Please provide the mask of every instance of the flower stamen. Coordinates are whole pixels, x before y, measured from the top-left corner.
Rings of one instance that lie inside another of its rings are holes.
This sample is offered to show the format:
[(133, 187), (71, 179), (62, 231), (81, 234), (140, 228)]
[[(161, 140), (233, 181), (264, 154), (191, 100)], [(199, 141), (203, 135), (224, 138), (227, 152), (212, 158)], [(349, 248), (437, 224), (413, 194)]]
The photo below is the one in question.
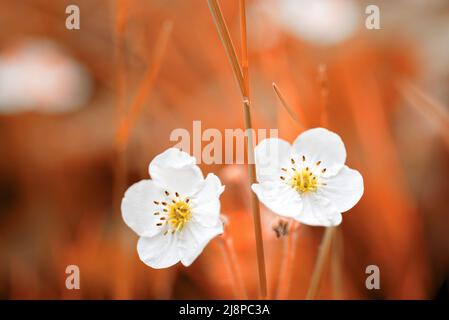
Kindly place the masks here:
[[(156, 201), (152, 201), (157, 205), (163, 205), (162, 214), (164, 215), (159, 218), (159, 222), (156, 223), (156, 226), (160, 227), (165, 225), (169, 225), (169, 229), (162, 234), (166, 235), (169, 231), (173, 234), (177, 231), (181, 231), (191, 218), (192, 212), (189, 204), (190, 198), (181, 199), (179, 193), (175, 192), (176, 198), (169, 198), (168, 199), (169, 202), (161, 201), (163, 202)], [(164, 191), (165, 195), (169, 197), (170, 193), (168, 191)], [(161, 212), (154, 212), (155, 217), (156, 216), (161, 214)]]
[[(326, 185), (326, 184), (321, 182), (319, 178), (327, 169), (325, 168), (321, 169), (318, 174), (309, 166), (306, 166), (306, 159), (305, 155), (301, 155), (302, 164), (297, 165), (293, 158), (290, 159), (293, 166), (289, 170), (285, 168), (281, 168), (282, 171), (287, 173), (288, 179), (283, 175), (279, 178), (285, 182), (295, 190), (299, 193), (312, 192), (317, 191), (318, 187)], [(318, 166), (323, 162), (317, 161), (314, 165)]]
[(181, 230), (190, 219), (192, 215), (191, 209), (189, 205), (184, 201), (181, 200), (174, 203), (174, 204), (169, 207), (168, 219), (171, 225), (176, 231)]
[(288, 184), (299, 193), (303, 193), (317, 190), (318, 184), (315, 176), (310, 172), (309, 168), (304, 168), (300, 171), (297, 171), (292, 177), (289, 181)]

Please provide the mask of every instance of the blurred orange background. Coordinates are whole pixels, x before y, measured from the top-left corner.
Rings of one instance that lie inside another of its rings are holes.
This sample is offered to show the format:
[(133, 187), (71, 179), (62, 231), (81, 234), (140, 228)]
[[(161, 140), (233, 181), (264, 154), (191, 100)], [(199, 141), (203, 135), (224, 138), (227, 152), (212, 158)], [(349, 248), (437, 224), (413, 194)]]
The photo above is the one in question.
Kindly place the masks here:
[[(243, 128), (243, 119), (239, 91), (205, 0), (57, 0), (1, 1), (0, 6), (0, 92), (0, 299), (210, 299), (243, 297), (233, 290), (220, 239), (214, 239), (191, 267), (176, 266), (165, 270), (153, 270), (143, 264), (136, 255), (136, 235), (123, 224), (118, 204), (125, 189), (134, 182), (148, 177), (147, 168), (152, 158), (174, 144), (168, 139), (175, 128), (192, 129), (192, 121), (201, 119), (203, 128)], [(359, 205), (344, 215), (341, 230), (343, 248), (341, 299), (414, 299), (447, 298), (449, 275), (449, 59), (449, 3), (445, 1), (339, 1), (318, 1), (323, 7), (314, 12), (309, 1), (296, 2), (305, 13), (316, 14), (307, 24), (290, 26), (278, 0), (248, 1), (248, 45), (253, 124), (255, 128), (278, 128), (280, 137), (291, 141), (302, 131), (278, 101), (271, 84), (275, 82), (306, 128), (319, 126), (323, 113), (319, 65), (327, 65), (327, 126), (342, 136), (347, 148), (349, 165), (363, 173), (366, 191)], [(222, 211), (228, 218), (224, 238), (232, 246), (231, 254), (240, 269), (247, 298), (257, 297), (257, 268), (245, 165), (201, 165), (203, 172), (215, 172), (227, 187), (222, 197)], [(272, 229), (277, 217), (262, 207), (262, 217), (269, 295), (275, 298), (277, 290), (284, 290), (283, 298), (304, 300), (324, 228), (301, 226), (297, 235), (291, 278), (287, 285), (278, 279), (285, 239), (276, 237)], [(221, 6), (237, 49), (240, 50), (238, 0), (221, 0)], [(380, 6), (381, 30), (365, 29), (365, 7), (372, 3)], [(365, 267), (372, 264), (380, 267), (381, 290), (365, 289)], [(65, 267), (78, 264), (81, 274), (81, 290), (67, 290)], [(73, 3), (80, 7), (80, 30), (67, 30), (65, 8)], [(331, 271), (327, 262), (317, 299), (333, 299)], [(158, 47), (168, 20), (173, 25), (164, 50)], [(123, 114), (131, 114), (130, 121), (122, 123)], [(304, 14), (293, 19), (305, 19)]]

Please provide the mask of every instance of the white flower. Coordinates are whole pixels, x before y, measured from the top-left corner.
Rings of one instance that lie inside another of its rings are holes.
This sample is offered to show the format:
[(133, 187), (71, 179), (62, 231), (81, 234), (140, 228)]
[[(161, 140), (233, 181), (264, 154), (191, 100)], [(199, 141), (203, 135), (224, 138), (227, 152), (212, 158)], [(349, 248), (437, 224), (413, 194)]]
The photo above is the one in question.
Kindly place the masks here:
[(0, 113), (16, 113), (34, 110), (39, 112), (60, 113), (73, 111), (85, 105), (88, 101), (92, 87), (92, 79), (84, 66), (64, 52), (56, 43), (46, 40), (28, 40), (7, 48), (0, 53)]
[(149, 166), (149, 170), (152, 180), (143, 180), (131, 186), (126, 192), (121, 205), (122, 215), (126, 224), (140, 236), (137, 246), (137, 250), (140, 258), (147, 265), (154, 268), (165, 268), (173, 265), (180, 261), (183, 265), (188, 266), (196, 259), (211, 239), (223, 232), (223, 224), (220, 219), (220, 204), (219, 197), (224, 189), (218, 177), (211, 173), (204, 179), (201, 170), (196, 164), (195, 158), (175, 148), (170, 148), (153, 159)]
[(315, 128), (306, 131), (299, 135), (292, 146), (287, 142), (281, 139), (273, 138), (264, 140), (255, 147), (255, 155), (258, 183), (252, 185), (252, 189), (257, 195), (260, 201), (271, 210), (280, 215), (293, 218), (304, 224), (318, 226), (334, 226), (340, 224), (342, 220), (341, 213), (349, 210), (358, 202), (363, 194), (364, 189), (362, 175), (357, 171), (349, 168), (345, 165), (346, 151), (343, 142), (338, 135), (324, 128)]
[(362, 13), (360, 5), (355, 0), (276, 0), (272, 2), (275, 5), (271, 11), (274, 18), (282, 28), (293, 35), (317, 45), (334, 45), (344, 41), (352, 37), (360, 24), (360, 18)]

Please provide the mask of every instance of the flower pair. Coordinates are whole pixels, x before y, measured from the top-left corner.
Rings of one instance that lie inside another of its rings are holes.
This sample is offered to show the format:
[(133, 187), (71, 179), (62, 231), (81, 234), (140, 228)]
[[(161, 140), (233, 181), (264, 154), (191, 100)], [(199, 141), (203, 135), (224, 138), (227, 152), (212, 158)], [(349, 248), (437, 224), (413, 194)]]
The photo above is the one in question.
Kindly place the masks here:
[[(187, 267), (197, 258), (210, 240), (223, 232), (223, 224), (220, 218), (220, 203), (219, 198), (224, 189), (218, 177), (210, 173), (205, 179), (194, 158), (186, 153), (174, 148), (170, 148), (153, 159), (149, 166), (149, 170), (152, 180), (143, 180), (131, 186), (126, 192), (122, 202), (122, 211), (124, 222), (140, 236), (137, 247), (139, 256), (142, 261), (153, 268), (165, 268), (180, 262)], [(292, 145), (281, 139), (266, 139), (256, 146), (255, 155), (258, 183), (252, 185), (253, 190), (264, 205), (277, 214), (294, 219), (304, 224), (319, 226), (335, 226), (342, 222), (342, 213), (352, 208), (359, 200), (363, 193), (363, 179), (359, 172), (345, 166), (346, 152), (343, 142), (338, 135), (322, 128), (316, 128), (303, 132)]]

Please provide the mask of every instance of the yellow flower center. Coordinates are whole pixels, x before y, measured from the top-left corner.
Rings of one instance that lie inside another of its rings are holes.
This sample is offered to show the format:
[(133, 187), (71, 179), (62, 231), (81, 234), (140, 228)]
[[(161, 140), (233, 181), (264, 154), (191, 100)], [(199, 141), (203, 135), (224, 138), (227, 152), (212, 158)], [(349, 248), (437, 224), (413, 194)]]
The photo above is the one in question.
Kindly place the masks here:
[(156, 216), (159, 216), (159, 220), (157, 221), (156, 226), (166, 229), (163, 234), (166, 235), (170, 232), (173, 234), (178, 231), (182, 230), (192, 217), (192, 212), (191, 208), (189, 204), (190, 198), (181, 198), (177, 192), (174, 193), (174, 198), (168, 191), (164, 191), (166, 197), (166, 201), (152, 201), (157, 206), (162, 206), (162, 210), (152, 213)]
[(318, 184), (317, 177), (313, 175), (309, 169), (308, 168), (304, 168), (299, 171), (295, 171), (292, 177), (291, 178), (288, 182), (289, 185), (299, 193), (303, 193), (312, 191), (313, 192), (317, 190)]
[[(290, 159), (292, 167), (288, 168), (281, 168), (283, 174), (279, 177), (285, 183), (291, 187), (296, 191), (301, 194), (308, 192), (317, 192), (318, 187), (327, 185), (326, 184), (321, 176), (325, 173), (327, 169), (320, 167), (322, 161), (319, 161), (312, 163), (306, 161), (306, 157), (302, 155), (298, 162), (294, 158)], [(311, 169), (313, 166), (313, 170)]]
[(169, 205), (168, 214), (168, 221), (171, 225), (172, 227), (175, 231), (182, 230), (182, 229), (185, 225), (191, 218), (192, 214), (190, 207), (185, 201), (181, 200), (179, 200), (173, 204)]

